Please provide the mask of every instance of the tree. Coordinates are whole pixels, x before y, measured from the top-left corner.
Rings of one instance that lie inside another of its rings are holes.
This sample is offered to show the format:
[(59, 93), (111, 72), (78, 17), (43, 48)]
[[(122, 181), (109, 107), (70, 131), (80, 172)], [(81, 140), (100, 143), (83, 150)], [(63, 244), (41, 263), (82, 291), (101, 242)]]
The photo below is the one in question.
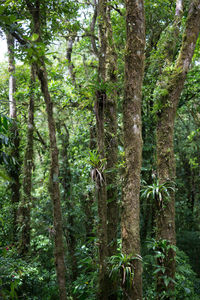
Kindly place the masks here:
[[(117, 171), (118, 155), (117, 124), (117, 55), (115, 44), (113, 37), (112, 25), (111, 20), (111, 14), (112, 10), (110, 1), (108, 1), (107, 6), (106, 17), (105, 22), (107, 30), (106, 33), (107, 44), (106, 57), (107, 64), (106, 67), (106, 91), (105, 114), (105, 146), (106, 168), (107, 200), (107, 237), (108, 257), (116, 255), (117, 251), (117, 238), (118, 234), (119, 212), (118, 196), (117, 181), (118, 169)], [(112, 278), (108, 278), (110, 279), (109, 287), (110, 285), (110, 290), (108, 298), (109, 300), (113, 300), (117, 299), (117, 285), (113, 282)]]
[(31, 232), (30, 223), (30, 219), (32, 200), (32, 173), (34, 161), (33, 158), (34, 152), (33, 145), (34, 123), (34, 97), (35, 97), (34, 93), (36, 76), (34, 67), (32, 65), (31, 69), (30, 86), (29, 111), (28, 109), (27, 133), (27, 144), (25, 153), (24, 157), (23, 184), (23, 195), (22, 202), (20, 206), (19, 215), (20, 213), (21, 221), (20, 219), (22, 230), (21, 228), (22, 233), (20, 249), (20, 252), (24, 255), (28, 253), (30, 246), (30, 230)]
[[(190, 66), (199, 32), (200, 24), (200, 1), (192, 1), (189, 8), (185, 30), (183, 36), (181, 49), (174, 66), (168, 71), (164, 82), (160, 83), (160, 96), (159, 98), (160, 108), (157, 113), (157, 170), (158, 178), (160, 183), (169, 182), (173, 183), (175, 179), (175, 165), (173, 139), (174, 135), (174, 125), (176, 113), (180, 95), (183, 89), (186, 76)], [(171, 195), (170, 199), (166, 200), (166, 203), (162, 205), (156, 204), (158, 205), (156, 225), (157, 231), (157, 239), (160, 240), (164, 239), (168, 240), (170, 244), (174, 245), (176, 240), (175, 235), (175, 218), (174, 193), (172, 189), (169, 195)], [(173, 281), (175, 274), (175, 253), (172, 247), (166, 256), (164, 262), (165, 271), (164, 276), (159, 273), (157, 288), (160, 295), (162, 291), (165, 291), (170, 288), (173, 289), (174, 285)], [(163, 281), (165, 275), (171, 279), (169, 286), (166, 286)], [(166, 296), (167, 300), (171, 296)]]
[(140, 202), (140, 176), (142, 157), (142, 145), (141, 122), (141, 110), (142, 88), (144, 65), (145, 30), (144, 11), (144, 2), (142, 1), (126, 1), (126, 38), (125, 61), (124, 95), (123, 112), (124, 136), (125, 162), (125, 174), (123, 192), (122, 219), (122, 250), (124, 254), (132, 256), (132, 271), (134, 275), (133, 280), (127, 289), (124, 289), (124, 299), (142, 299), (142, 267), (140, 259)]
[(9, 57), (9, 72), (10, 76), (9, 81), (9, 111), (10, 117), (13, 121), (11, 128), (11, 138), (13, 146), (11, 150), (11, 156), (14, 158), (15, 164), (11, 164), (9, 170), (9, 176), (13, 179), (10, 185), (11, 189), (12, 197), (11, 201), (13, 205), (13, 241), (17, 242), (18, 216), (18, 207), (20, 200), (20, 155), (19, 148), (20, 144), (19, 133), (17, 122), (17, 111), (15, 95), (16, 91), (15, 65), (14, 53), (15, 43), (13, 36), (9, 33), (7, 33), (8, 59)]
[(99, 87), (96, 91), (96, 99), (95, 108), (96, 120), (97, 140), (97, 144), (100, 160), (99, 173), (97, 173), (96, 182), (97, 189), (98, 213), (99, 223), (98, 227), (99, 247), (99, 284), (98, 299), (107, 299), (109, 291), (106, 266), (106, 259), (108, 255), (107, 248), (107, 201), (106, 178), (105, 173), (103, 173), (104, 166), (101, 164), (105, 164), (105, 134), (104, 125), (105, 115), (106, 93), (105, 80), (106, 82), (106, 53), (107, 49), (106, 28), (106, 22), (107, 0), (99, 0), (98, 4), (99, 36), (100, 49), (99, 53), (98, 76), (98, 83)]
[(71, 264), (71, 281), (73, 282), (76, 280), (78, 272), (77, 268), (76, 247), (76, 239), (74, 229), (75, 220), (74, 211), (74, 207), (71, 189), (72, 181), (69, 160), (69, 131), (65, 123), (59, 120), (57, 123), (57, 131), (59, 135), (59, 138), (61, 142), (60, 157), (60, 173), (59, 175), (61, 179), (61, 184), (63, 188), (63, 199), (62, 199), (65, 204), (66, 210), (67, 208), (68, 217), (66, 221), (66, 227), (65, 234), (67, 246), (69, 253)]
[[(116, 100), (117, 96), (116, 92), (117, 74), (117, 58), (112, 33), (112, 28), (110, 16), (111, 7), (109, 1), (98, 1), (98, 17), (99, 39), (100, 48), (98, 52), (93, 43), (93, 47), (98, 57), (99, 62), (98, 69), (98, 87), (96, 91), (96, 98), (95, 109), (96, 117), (97, 137), (98, 151), (100, 155), (101, 164), (101, 169), (102, 174), (96, 174), (101, 176), (101, 178), (97, 178), (99, 227), (99, 252), (100, 256), (99, 291), (99, 299), (116, 299), (116, 288), (113, 284), (113, 282), (109, 280), (106, 268), (106, 258), (115, 254), (117, 249), (118, 208), (116, 182), (117, 151), (117, 121)], [(94, 19), (91, 27), (94, 27), (95, 21)], [(102, 172), (105, 169), (105, 172)]]
[[(44, 98), (46, 106), (46, 110), (48, 119), (49, 137), (50, 143), (51, 161), (50, 174), (49, 191), (52, 199), (54, 216), (55, 244), (55, 263), (57, 274), (58, 283), (60, 296), (60, 299), (66, 300), (65, 273), (64, 251), (63, 244), (62, 217), (61, 210), (60, 198), (59, 179), (59, 172), (58, 151), (56, 139), (56, 130), (54, 117), (53, 112), (53, 105), (49, 91), (48, 86), (48, 81), (44, 55), (39, 55), (38, 60), (34, 63), (39, 81), (40, 79), (41, 88)], [(33, 4), (26, 0), (27, 7), (31, 15), (33, 24), (33, 31), (36, 36), (36, 42), (42, 42), (41, 27), (41, 13), (40, 6), (41, 4), (39, 0), (35, 0), (37, 1)]]
[[(198, 252), (200, 248), (199, 229), (199, 117), (199, 58), (199, 46), (195, 50), (189, 69), (181, 60), (189, 61), (186, 55), (181, 58), (181, 53), (186, 52), (187, 41), (193, 44), (199, 22), (194, 21), (199, 15), (194, 13), (192, 7), (199, 4), (198, 0), (184, 1), (184, 11), (180, 0), (112, 1), (105, 0), (93, 1), (5, 1), (0, 8), (0, 25), (4, 32), (10, 32), (15, 39), (15, 74), (17, 90), (14, 94), (18, 110), (18, 130), (20, 134), (19, 155), (24, 158), (24, 166), (19, 173), (21, 184), (21, 210), (23, 214), (17, 246), (12, 241), (12, 225), (11, 193), (9, 177), (2, 174), (3, 164), (8, 169), (14, 166), (8, 147), (13, 148), (7, 133), (10, 127), (8, 101), (9, 92), (8, 83), (10, 76), (7, 63), (1, 63), (0, 98), (1, 105), (0, 128), (0, 250), (1, 298), (59, 298), (57, 280), (59, 280), (61, 298), (67, 289), (67, 297), (75, 299), (149, 299), (199, 299), (198, 290), (199, 278)], [(176, 187), (176, 208), (177, 246), (187, 254), (189, 258), (175, 246), (173, 201)], [(36, 85), (30, 85), (29, 68), (33, 64), (36, 71)], [(28, 119), (29, 103), (34, 93), (35, 100), (34, 127), (33, 133), (33, 108)], [(175, 129), (175, 160), (170, 153), (172, 148), (171, 126)], [(180, 100), (175, 99), (183, 87), (184, 67), (189, 73)], [(144, 187), (141, 209), (139, 204), (140, 177)], [(31, 178), (32, 150), (34, 139), (34, 165)], [(122, 248), (117, 238), (122, 224)], [(64, 231), (66, 250), (63, 254), (62, 231)], [(118, 203), (123, 203), (119, 211), (122, 215), (121, 224), (118, 212)], [(64, 258), (67, 266), (66, 281), (64, 277)], [(174, 279), (174, 265), (176, 258), (176, 270)], [(177, 162), (177, 179), (174, 171)], [(188, 27), (193, 34), (186, 33)], [(55, 268), (54, 261), (60, 264)], [(144, 4), (146, 19), (144, 23)], [(174, 123), (175, 113), (178, 117)], [(142, 152), (142, 136), (144, 145)]]
[(107, 95), (106, 99), (105, 110), (105, 141), (106, 163), (107, 196), (107, 214), (108, 222), (107, 226), (108, 246), (108, 255), (109, 257), (117, 253), (117, 236), (119, 217), (119, 209), (117, 201), (117, 174), (118, 152), (117, 129), (117, 65), (117, 54), (113, 36), (111, 20), (111, 4), (108, 2), (107, 12), (106, 17), (106, 22), (107, 30), (106, 34), (107, 44), (106, 62), (107, 60), (106, 77)]

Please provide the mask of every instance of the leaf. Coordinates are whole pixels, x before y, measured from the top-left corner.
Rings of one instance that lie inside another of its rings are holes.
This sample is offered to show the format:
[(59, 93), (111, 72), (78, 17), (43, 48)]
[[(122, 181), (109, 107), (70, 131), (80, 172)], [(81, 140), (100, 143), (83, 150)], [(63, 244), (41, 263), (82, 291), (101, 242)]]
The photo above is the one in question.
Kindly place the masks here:
[(3, 226), (4, 226), (4, 222), (2, 217), (0, 217), (0, 221), (2, 225)]
[(146, 197), (149, 198), (149, 196), (150, 196), (152, 192), (150, 191), (148, 191)]
[(4, 170), (0, 169), (0, 178), (4, 179), (6, 181), (11, 181), (11, 179), (6, 173)]
[(36, 33), (34, 33), (31, 37), (31, 41), (34, 42), (39, 38), (39, 35)]
[(156, 274), (159, 272), (162, 272), (164, 275), (165, 271), (165, 267), (161, 267), (159, 265), (153, 273)]
[(168, 286), (171, 280), (171, 278), (169, 277), (164, 277), (164, 283), (166, 287)]
[(6, 117), (3, 117), (3, 125), (6, 130), (8, 130), (8, 121)]

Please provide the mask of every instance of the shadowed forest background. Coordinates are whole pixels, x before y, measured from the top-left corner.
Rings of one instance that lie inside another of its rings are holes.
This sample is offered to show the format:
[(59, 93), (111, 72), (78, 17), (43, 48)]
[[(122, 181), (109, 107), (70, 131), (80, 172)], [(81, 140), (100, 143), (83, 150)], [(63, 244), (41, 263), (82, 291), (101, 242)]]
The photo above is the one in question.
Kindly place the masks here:
[(58, 0), (8, 0), (0, 2), (0, 37), (7, 42), (7, 51), (4, 61), (0, 63), (0, 299), (83, 300), (158, 300), (181, 299), (200, 300), (200, 77), (200, 0), (145, 0), (84, 0), (80, 1)]

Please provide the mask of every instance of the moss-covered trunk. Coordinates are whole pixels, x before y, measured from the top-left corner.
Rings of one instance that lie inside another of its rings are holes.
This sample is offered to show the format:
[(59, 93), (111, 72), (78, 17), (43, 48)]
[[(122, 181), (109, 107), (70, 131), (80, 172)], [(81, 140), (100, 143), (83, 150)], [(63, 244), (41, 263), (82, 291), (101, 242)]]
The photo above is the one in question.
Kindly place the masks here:
[[(173, 118), (169, 118), (167, 111), (166, 111), (161, 115), (157, 124), (157, 172), (159, 183), (163, 183), (168, 181), (171, 186), (175, 178), (175, 167), (173, 139), (173, 133), (174, 129)], [(156, 234), (157, 240), (167, 240), (170, 244), (175, 245), (176, 241), (175, 232), (175, 195), (173, 191), (170, 191), (170, 199), (163, 199), (163, 203), (157, 202), (156, 229)], [(160, 249), (160, 251), (164, 251), (165, 256), (165, 261), (159, 258), (158, 260), (158, 264), (166, 268), (165, 275), (170, 278), (174, 279), (175, 273), (175, 252), (171, 249), (165, 252), (165, 249)], [(164, 282), (163, 273), (158, 273), (157, 280), (157, 285), (158, 299), (161, 299), (162, 291), (170, 289), (173, 289), (173, 284), (172, 280), (167, 288)]]
[(106, 82), (108, 87), (107, 90), (107, 97), (105, 107), (105, 142), (106, 160), (107, 164), (106, 167), (107, 175), (106, 173), (107, 187), (107, 210), (108, 226), (107, 230), (108, 234), (108, 256), (116, 255), (117, 247), (117, 233), (119, 217), (119, 212), (117, 200), (117, 170), (118, 152), (117, 129), (117, 56), (112, 34), (112, 29), (110, 17), (110, 7), (108, 6), (106, 18), (107, 30), (107, 54), (106, 61), (107, 59)]
[(23, 195), (22, 202), (20, 206), (20, 216), (21, 220), (20, 221), (22, 226), (20, 251), (23, 255), (27, 254), (30, 246), (30, 229), (31, 231), (30, 222), (30, 216), (32, 201), (31, 191), (32, 189), (32, 180), (33, 158), (33, 145), (34, 123), (34, 100), (35, 78), (35, 71), (32, 65), (31, 70), (30, 91), (29, 106), (27, 126), (27, 143), (24, 157), (23, 188)]
[(142, 0), (138, 1), (129, 1), (125, 1), (126, 7), (126, 38), (125, 61), (125, 81), (124, 94), (123, 113), (124, 135), (125, 161), (125, 173), (123, 193), (122, 218), (122, 250), (124, 254), (131, 255), (137, 259), (132, 259), (134, 277), (132, 282), (124, 287), (124, 299), (142, 299), (142, 268), (141, 261), (136, 258), (140, 255), (140, 223), (139, 219), (140, 211), (140, 176), (142, 156), (142, 145), (141, 122), (141, 109), (142, 89), (144, 62), (145, 32), (144, 9), (144, 4)]
[(65, 208), (67, 212), (67, 217), (64, 223), (66, 229), (65, 232), (66, 241), (70, 259), (69, 261), (70, 267), (70, 279), (72, 283), (77, 279), (78, 271), (77, 265), (76, 250), (76, 244), (75, 227), (74, 229), (75, 221), (74, 206), (73, 202), (72, 193), (72, 179), (69, 161), (69, 132), (66, 124), (59, 122), (57, 125), (57, 130), (59, 134), (59, 138), (61, 142), (60, 157), (60, 172), (61, 184), (63, 188), (62, 200)]
[[(174, 132), (174, 125), (179, 98), (184, 86), (184, 83), (193, 55), (200, 28), (200, 1), (193, 0), (190, 5), (185, 30), (183, 37), (181, 50), (175, 66), (172, 72), (168, 77), (167, 84), (164, 95), (160, 97), (161, 110), (158, 112), (157, 131), (157, 174), (160, 183), (175, 181), (175, 165), (173, 140)], [(157, 203), (157, 217), (156, 219), (157, 239), (161, 240), (163, 239), (167, 240), (171, 244), (175, 244), (176, 239), (175, 234), (175, 193), (171, 190), (169, 199), (163, 199), (163, 203)], [(175, 253), (171, 248), (166, 254), (164, 261), (160, 262), (165, 268), (165, 274), (159, 274), (157, 282), (158, 299), (162, 298), (162, 292), (173, 290), (174, 285), (172, 280), (175, 278)], [(164, 281), (164, 276), (172, 279), (167, 287)], [(165, 299), (171, 299), (170, 296), (166, 296)]]
[[(114, 42), (113, 37), (112, 27), (110, 17), (111, 11), (111, 7), (108, 1), (108, 5), (106, 13), (106, 18), (105, 20), (107, 29), (106, 34), (107, 41), (106, 66), (106, 83), (107, 89), (106, 93), (105, 114), (105, 142), (106, 164), (106, 173), (107, 195), (107, 223), (108, 257), (116, 255), (117, 251), (117, 236), (119, 221), (119, 211), (117, 197), (118, 193), (117, 184), (117, 170), (118, 152), (117, 129), (117, 55)], [(109, 278), (109, 283), (110, 289), (108, 297), (109, 300), (113, 300), (117, 299), (117, 289), (118, 291), (117, 280), (116, 282), (111, 278)]]
[(19, 131), (17, 121), (17, 111), (15, 95), (16, 89), (15, 67), (14, 50), (14, 39), (10, 33), (7, 33), (6, 37), (7, 37), (8, 56), (9, 84), (9, 113), (10, 117), (13, 121), (10, 131), (12, 146), (13, 144), (10, 155), (15, 159), (15, 164), (12, 164), (9, 169), (9, 175), (13, 181), (10, 183), (11, 193), (11, 198), (13, 214), (13, 241), (16, 242), (17, 240), (18, 218), (18, 207), (20, 200), (20, 171), (21, 167), (19, 147), (20, 145)]

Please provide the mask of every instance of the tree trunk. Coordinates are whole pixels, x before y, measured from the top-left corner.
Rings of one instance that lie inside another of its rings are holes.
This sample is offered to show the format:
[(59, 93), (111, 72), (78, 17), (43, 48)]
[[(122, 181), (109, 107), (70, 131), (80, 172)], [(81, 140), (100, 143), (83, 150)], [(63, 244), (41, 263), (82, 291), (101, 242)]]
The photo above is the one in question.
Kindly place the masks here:
[(27, 126), (27, 144), (25, 152), (24, 163), (23, 189), (23, 197), (20, 212), (22, 231), (22, 238), (20, 247), (20, 251), (23, 255), (27, 254), (30, 246), (30, 216), (32, 200), (31, 192), (32, 188), (32, 180), (33, 158), (33, 144), (34, 122), (34, 100), (35, 78), (35, 71), (33, 65), (31, 68), (30, 95), (29, 104), (28, 121)]
[(69, 149), (69, 132), (67, 126), (63, 123), (64, 131), (62, 133), (60, 123), (57, 127), (58, 129), (59, 137), (61, 141), (60, 162), (61, 160), (60, 167), (60, 172), (61, 184), (63, 188), (63, 197), (62, 197), (65, 208), (67, 212), (66, 229), (65, 233), (66, 241), (70, 259), (70, 263), (71, 269), (70, 267), (71, 274), (70, 279), (72, 284), (77, 278), (78, 272), (77, 266), (76, 251), (76, 242), (75, 231), (74, 227), (75, 223), (74, 207), (73, 200), (71, 194), (71, 172), (69, 162), (68, 147)]
[(68, 62), (68, 67), (70, 76), (72, 83), (76, 89), (76, 79), (74, 70), (74, 66), (71, 59), (73, 47), (73, 43), (74, 43), (75, 36), (73, 36), (68, 38), (68, 44), (66, 54), (66, 58)]
[(40, 68), (37, 64), (37, 74), (41, 84), (42, 91), (46, 105), (46, 110), (48, 119), (48, 123), (50, 144), (51, 157), (50, 178), (49, 189), (51, 197), (53, 204), (54, 227), (55, 233), (54, 238), (55, 236), (55, 262), (58, 281), (60, 296), (60, 300), (66, 300), (65, 274), (66, 272), (65, 268), (64, 255), (63, 239), (62, 220), (61, 205), (60, 200), (59, 177), (59, 172), (58, 151), (56, 139), (56, 131), (54, 118), (53, 113), (53, 106), (48, 89), (48, 82), (46, 68), (44, 62), (42, 62), (42, 66)]
[[(91, 189), (90, 191), (89, 189), (87, 196), (86, 194), (85, 207), (85, 212), (86, 218), (85, 222), (86, 234), (86, 243), (89, 242), (90, 244), (91, 240), (91, 237), (95, 237), (96, 232), (95, 227), (95, 219), (93, 209), (93, 205), (95, 201), (95, 196)], [(91, 151), (95, 150), (97, 146), (96, 143), (96, 126), (91, 123), (90, 126), (90, 137), (89, 148)]]
[[(107, 278), (106, 263), (106, 259), (108, 255), (107, 248), (107, 202), (106, 181), (105, 174), (100, 170), (99, 170), (101, 178), (97, 178), (97, 191), (98, 211), (99, 225), (98, 223), (99, 255), (99, 281), (98, 300), (107, 300), (108, 294)], [(98, 149), (100, 156), (101, 162), (105, 158), (104, 149), (104, 115), (105, 97), (105, 93), (102, 91), (97, 91), (96, 113), (97, 135), (97, 139)]]
[[(157, 131), (157, 174), (160, 183), (175, 181), (175, 169), (174, 148), (173, 141), (175, 117), (180, 95), (183, 89), (184, 83), (193, 55), (200, 28), (200, 1), (194, 0), (190, 5), (188, 16), (186, 23), (186, 28), (183, 37), (182, 45), (179, 56), (173, 71), (169, 76), (165, 94), (159, 98), (162, 105), (162, 109), (158, 112)], [(175, 244), (176, 237), (175, 236), (175, 196), (173, 190), (170, 194), (170, 199), (164, 200), (164, 204), (160, 208), (157, 213), (157, 239), (161, 240), (166, 239), (171, 244)], [(171, 249), (166, 255), (164, 262), (162, 262), (165, 267), (165, 274), (159, 274), (157, 284), (158, 299), (161, 299), (161, 292), (174, 289), (174, 285), (172, 280), (167, 287), (163, 280), (163, 275), (173, 280), (175, 276), (175, 252)], [(170, 296), (166, 296), (165, 299), (171, 299)]]
[[(66, 289), (66, 273), (64, 257), (63, 237), (62, 220), (62, 216), (60, 199), (59, 176), (59, 171), (58, 150), (56, 138), (56, 130), (54, 117), (53, 112), (53, 102), (52, 102), (48, 87), (48, 81), (45, 60), (45, 56), (40, 56), (34, 64), (41, 86), (41, 88), (45, 102), (48, 122), (51, 162), (50, 171), (49, 190), (51, 198), (53, 205), (54, 233), (55, 248), (54, 252), (55, 258), (55, 264), (57, 275), (58, 284), (60, 297), (60, 300), (67, 300)], [(33, 32), (38, 34), (38, 38), (34, 43), (42, 42), (41, 29), (40, 1), (41, 0), (36, 0), (35, 6), (28, 0), (25, 1), (32, 17), (33, 21)]]
[[(139, 198), (140, 194), (140, 176), (142, 156), (142, 144), (141, 121), (141, 111), (142, 89), (144, 62), (145, 33), (144, 4), (142, 0), (136, 1), (132, 1), (126, 0), (126, 36), (125, 65), (125, 85), (123, 109), (124, 138), (125, 158), (125, 164), (126, 164), (123, 194), (122, 219), (122, 250), (124, 254), (136, 257), (140, 254), (140, 224), (139, 220), (140, 210), (140, 202)], [(142, 300), (142, 268), (141, 261), (137, 259), (132, 259), (134, 278), (132, 283), (124, 286), (124, 299), (138, 299)]]
[[(99, 36), (100, 46), (99, 60), (98, 77), (98, 81), (99, 87), (96, 92), (96, 100), (95, 107), (96, 119), (97, 139), (97, 143), (98, 151), (100, 156), (101, 164), (105, 158), (105, 141), (104, 122), (104, 118), (106, 98), (106, 90), (105, 86), (106, 72), (106, 50), (107, 46), (106, 35), (106, 24), (105, 20), (106, 12), (107, 6), (106, 8), (107, 0), (99, 0), (98, 5)], [(106, 181), (105, 174), (103, 174), (103, 169), (99, 170), (101, 174), (101, 178), (97, 178), (97, 184), (98, 214), (99, 222), (98, 227), (99, 249), (99, 277), (98, 300), (107, 300), (109, 291), (107, 274), (106, 265), (106, 259), (108, 255), (107, 248), (107, 200)]]
[(110, 18), (110, 9), (108, 6), (107, 21), (107, 39), (108, 43), (107, 56), (107, 69), (106, 82), (109, 87), (107, 93), (107, 97), (105, 107), (105, 142), (106, 160), (107, 164), (106, 167), (107, 175), (106, 173), (107, 187), (107, 210), (108, 226), (107, 230), (108, 234), (108, 256), (116, 255), (117, 247), (117, 233), (119, 214), (118, 210), (117, 197), (117, 185), (116, 181), (117, 173), (118, 149), (117, 134), (117, 81), (117, 56), (113, 40), (112, 34), (112, 30)]
[[(108, 257), (116, 255), (117, 251), (117, 236), (119, 220), (119, 209), (117, 201), (118, 190), (117, 187), (117, 172), (118, 152), (117, 129), (117, 56), (115, 47), (113, 39), (112, 27), (110, 17), (110, 12), (111, 8), (108, 1), (108, 4), (106, 16), (107, 33), (106, 31), (107, 45), (107, 50), (106, 59), (107, 63), (106, 74), (107, 95), (105, 106), (105, 142), (106, 164), (106, 173), (107, 195), (107, 237)], [(118, 288), (117, 283), (112, 280), (112, 278), (109, 278), (109, 283), (110, 289), (108, 297), (109, 300), (113, 300), (117, 299), (117, 292)]]
[(9, 62), (9, 107), (10, 117), (13, 121), (11, 128), (11, 141), (13, 145), (11, 152), (11, 156), (14, 158), (15, 162), (10, 168), (9, 175), (12, 179), (10, 186), (11, 190), (11, 200), (13, 208), (13, 241), (17, 242), (17, 230), (18, 225), (17, 216), (18, 206), (20, 199), (20, 162), (19, 143), (20, 145), (19, 132), (17, 122), (17, 112), (15, 96), (16, 88), (15, 70), (14, 49), (14, 39), (10, 33), (7, 33), (8, 58)]

